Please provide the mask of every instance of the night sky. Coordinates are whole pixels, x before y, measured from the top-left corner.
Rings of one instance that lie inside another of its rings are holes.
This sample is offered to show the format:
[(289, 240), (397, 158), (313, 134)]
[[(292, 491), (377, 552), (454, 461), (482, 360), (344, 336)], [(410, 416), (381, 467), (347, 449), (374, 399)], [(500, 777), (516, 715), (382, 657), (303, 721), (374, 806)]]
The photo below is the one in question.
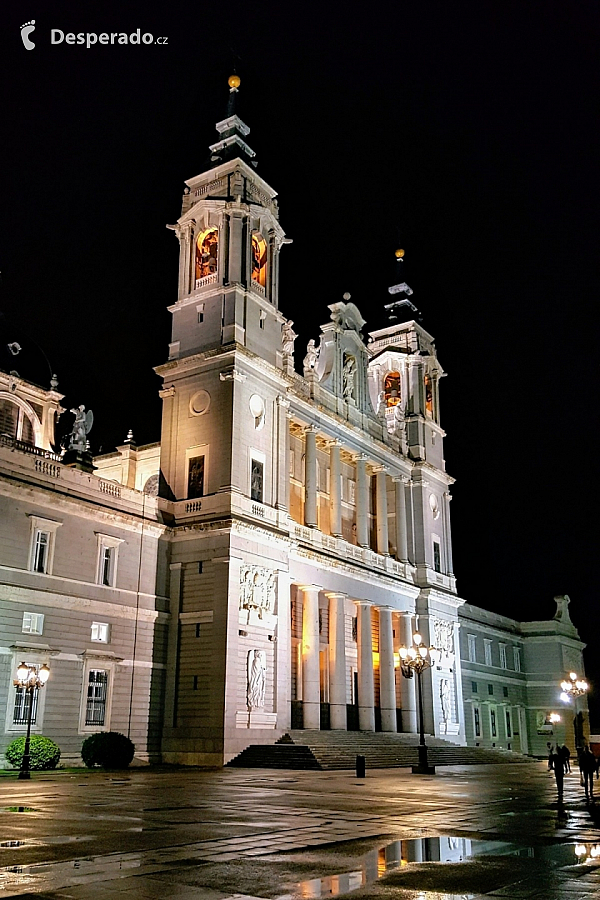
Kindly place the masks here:
[[(30, 1), (3, 7), (0, 245), (2, 339), (22, 343), (23, 352), (10, 366), (47, 387), (50, 374), (39, 345), (57, 374), (67, 407), (83, 403), (95, 412), (92, 451), (111, 451), (132, 427), (138, 444), (160, 439), (159, 380), (151, 368), (165, 361), (171, 332), (167, 306), (177, 299), (178, 243), (166, 226), (179, 217), (183, 181), (205, 169), (216, 120), (226, 117), (227, 78), (235, 68), (241, 79), (240, 114), (250, 127), (260, 175), (278, 191), (282, 225), (294, 243), (282, 249), (280, 308), (295, 324), (297, 365), (329, 314), (327, 307), (349, 291), (371, 330), (386, 325), (387, 288), (397, 276), (393, 252), (400, 245), (406, 252), (401, 278), (409, 283), (448, 376), (440, 386), (448, 471), (456, 478), (452, 508), (454, 558), (459, 594), (470, 602), (521, 619), (551, 618), (554, 594), (569, 593), (572, 617), (588, 647), (586, 668), (600, 698), (597, 490), (598, 422), (596, 406), (598, 359), (598, 57), (600, 13), (596, 2), (537, 2), (338, 4), (165, 4), (161, 13), (136, 2), (86, 4)], [(52, 27), (66, 32), (135, 32), (168, 38), (168, 45), (108, 46), (49, 45)], [(34, 51), (22, 47), (19, 25), (35, 18)]]

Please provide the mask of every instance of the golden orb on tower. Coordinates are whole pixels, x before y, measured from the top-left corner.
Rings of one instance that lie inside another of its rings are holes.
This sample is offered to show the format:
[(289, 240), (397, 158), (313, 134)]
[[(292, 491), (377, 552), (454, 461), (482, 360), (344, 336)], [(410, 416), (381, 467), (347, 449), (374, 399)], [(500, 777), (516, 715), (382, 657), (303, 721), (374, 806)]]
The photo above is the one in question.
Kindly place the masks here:
[(234, 74), (229, 77), (228, 82), (229, 87), (233, 90), (237, 90), (240, 86), (241, 80), (239, 76)]
[(395, 252), (395, 258), (399, 260), (403, 258), (406, 252), (402, 249), (397, 249)]

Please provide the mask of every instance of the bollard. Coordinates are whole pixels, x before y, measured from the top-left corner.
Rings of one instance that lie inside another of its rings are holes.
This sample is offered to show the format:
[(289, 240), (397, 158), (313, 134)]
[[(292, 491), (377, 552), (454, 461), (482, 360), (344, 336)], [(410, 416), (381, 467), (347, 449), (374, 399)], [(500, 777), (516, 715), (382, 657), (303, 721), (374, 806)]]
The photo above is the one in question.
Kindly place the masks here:
[(366, 760), (365, 755), (356, 755), (356, 778), (365, 778)]

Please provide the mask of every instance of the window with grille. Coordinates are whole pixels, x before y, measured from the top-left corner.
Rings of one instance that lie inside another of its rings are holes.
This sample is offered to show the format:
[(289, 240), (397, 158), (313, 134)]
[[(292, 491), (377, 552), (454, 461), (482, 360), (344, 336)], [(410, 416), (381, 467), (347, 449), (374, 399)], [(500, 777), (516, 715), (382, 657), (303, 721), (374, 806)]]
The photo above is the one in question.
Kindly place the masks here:
[(481, 737), (481, 727), (480, 708), (477, 706), (473, 706), (474, 729), (475, 737)]
[(435, 572), (441, 573), (441, 559), (440, 544), (437, 542), (433, 542), (433, 552), (434, 568)]
[(32, 705), (31, 720), (32, 726), (36, 723), (38, 700), (38, 690), (36, 687), (32, 692), (18, 686), (15, 693), (15, 700), (13, 716), (13, 725), (27, 725), (28, 721), (30, 704)]
[(251, 463), (251, 472), (250, 476), (251, 500), (262, 503), (263, 501), (263, 488), (264, 466), (262, 462), (252, 458)]
[(108, 679), (108, 674), (106, 670), (90, 669), (88, 675), (87, 697), (85, 723), (86, 726), (103, 726), (105, 722)]

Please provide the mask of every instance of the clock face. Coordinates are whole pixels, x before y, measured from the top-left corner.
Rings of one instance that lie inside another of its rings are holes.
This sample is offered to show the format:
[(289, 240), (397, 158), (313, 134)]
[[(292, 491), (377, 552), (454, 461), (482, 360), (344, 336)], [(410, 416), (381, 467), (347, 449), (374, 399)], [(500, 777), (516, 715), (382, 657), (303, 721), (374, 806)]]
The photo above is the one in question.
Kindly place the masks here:
[(431, 493), (429, 496), (429, 503), (433, 518), (436, 519), (438, 518), (440, 513), (439, 510), (439, 504), (438, 499), (435, 494)]

